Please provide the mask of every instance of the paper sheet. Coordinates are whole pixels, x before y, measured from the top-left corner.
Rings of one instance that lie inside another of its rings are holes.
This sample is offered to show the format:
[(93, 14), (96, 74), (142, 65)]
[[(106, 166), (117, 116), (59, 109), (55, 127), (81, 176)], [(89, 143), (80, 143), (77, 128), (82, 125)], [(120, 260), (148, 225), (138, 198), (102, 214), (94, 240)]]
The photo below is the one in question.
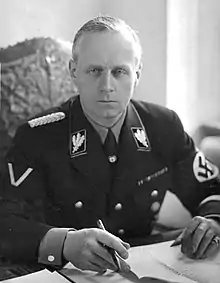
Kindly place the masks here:
[(43, 283), (47, 282), (58, 283), (68, 283), (68, 281), (66, 279), (56, 272), (51, 272), (45, 269), (43, 270), (26, 275), (15, 278), (2, 281), (2, 282), (7, 283), (37, 283), (41, 282)]
[(160, 263), (172, 272), (180, 274), (196, 281), (200, 283), (220, 283), (220, 250), (213, 258), (205, 259), (201, 259), (193, 260), (188, 258), (182, 254), (180, 250), (180, 246), (170, 248), (171, 242), (165, 242), (158, 245), (153, 245), (149, 246), (148, 251), (154, 259)]
[(172, 241), (151, 245), (136, 247), (130, 249), (128, 262), (131, 267), (131, 272), (124, 274), (117, 273), (109, 271), (101, 275), (94, 272), (82, 271), (75, 268), (70, 264), (61, 271), (69, 278), (75, 282), (80, 283), (112, 283), (117, 282), (121, 283), (136, 282), (148, 283), (155, 282), (165, 282), (161, 280), (168, 280), (168, 282), (183, 283), (220, 283), (220, 252), (215, 258), (208, 260), (205, 259), (201, 260), (192, 260), (185, 257), (180, 250), (180, 246), (174, 247), (170, 247)]

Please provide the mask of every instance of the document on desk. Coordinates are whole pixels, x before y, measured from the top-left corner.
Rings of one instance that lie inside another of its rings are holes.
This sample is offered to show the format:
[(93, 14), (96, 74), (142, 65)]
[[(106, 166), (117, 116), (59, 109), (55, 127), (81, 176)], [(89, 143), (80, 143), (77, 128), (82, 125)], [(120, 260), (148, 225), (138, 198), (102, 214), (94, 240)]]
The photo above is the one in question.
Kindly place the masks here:
[(158, 245), (153, 245), (149, 246), (148, 251), (154, 260), (165, 267), (172, 272), (200, 283), (220, 283), (220, 249), (217, 254), (211, 258), (205, 259), (195, 259), (197, 260), (190, 259), (181, 253), (180, 246), (170, 247), (171, 242), (165, 242)]
[(129, 257), (127, 261), (131, 267), (131, 271), (125, 274), (108, 271), (102, 275), (94, 272), (84, 271), (75, 268), (69, 263), (61, 272), (70, 280), (77, 283), (110, 283), (119, 282), (123, 283), (134, 282), (149, 283), (153, 282), (188, 283), (220, 283), (220, 252), (213, 259), (193, 260), (189, 259), (182, 254), (180, 250), (180, 246), (170, 247), (172, 241), (156, 244), (130, 248)]

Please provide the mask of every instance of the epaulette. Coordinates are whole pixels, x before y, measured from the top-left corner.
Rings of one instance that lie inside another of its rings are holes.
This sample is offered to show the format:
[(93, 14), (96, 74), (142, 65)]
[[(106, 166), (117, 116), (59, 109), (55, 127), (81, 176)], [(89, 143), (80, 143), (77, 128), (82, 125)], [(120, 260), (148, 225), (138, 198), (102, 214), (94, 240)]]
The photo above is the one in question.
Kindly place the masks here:
[(65, 118), (65, 113), (61, 112), (57, 112), (55, 113), (49, 114), (41, 117), (35, 118), (29, 121), (28, 120), (28, 125), (29, 124), (31, 128), (46, 124), (51, 123), (58, 121), (59, 121)]

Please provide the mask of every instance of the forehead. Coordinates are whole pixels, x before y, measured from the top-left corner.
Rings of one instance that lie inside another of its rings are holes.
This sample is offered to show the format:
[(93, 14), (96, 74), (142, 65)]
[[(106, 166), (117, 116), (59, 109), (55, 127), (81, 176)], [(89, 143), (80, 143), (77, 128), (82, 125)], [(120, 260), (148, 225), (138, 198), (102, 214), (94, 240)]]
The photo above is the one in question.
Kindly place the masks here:
[(136, 62), (135, 52), (134, 45), (133, 41), (128, 36), (124, 35), (119, 32), (105, 31), (107, 32), (103, 32), (87, 33), (83, 34), (77, 48), (79, 57), (78, 63), (82, 65), (88, 65), (93, 64), (106, 65), (135, 64)]

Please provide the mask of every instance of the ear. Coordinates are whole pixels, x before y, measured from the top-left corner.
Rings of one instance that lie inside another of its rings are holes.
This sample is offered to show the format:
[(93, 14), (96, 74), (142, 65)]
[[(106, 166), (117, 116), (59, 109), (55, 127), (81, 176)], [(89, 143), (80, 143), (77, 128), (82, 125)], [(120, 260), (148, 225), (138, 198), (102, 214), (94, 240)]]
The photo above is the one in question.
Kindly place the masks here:
[(72, 59), (70, 59), (69, 64), (69, 69), (71, 77), (74, 79), (76, 78), (76, 62)]
[(142, 64), (140, 61), (137, 71), (136, 69), (136, 78), (135, 85), (136, 87), (139, 82), (141, 76)]

